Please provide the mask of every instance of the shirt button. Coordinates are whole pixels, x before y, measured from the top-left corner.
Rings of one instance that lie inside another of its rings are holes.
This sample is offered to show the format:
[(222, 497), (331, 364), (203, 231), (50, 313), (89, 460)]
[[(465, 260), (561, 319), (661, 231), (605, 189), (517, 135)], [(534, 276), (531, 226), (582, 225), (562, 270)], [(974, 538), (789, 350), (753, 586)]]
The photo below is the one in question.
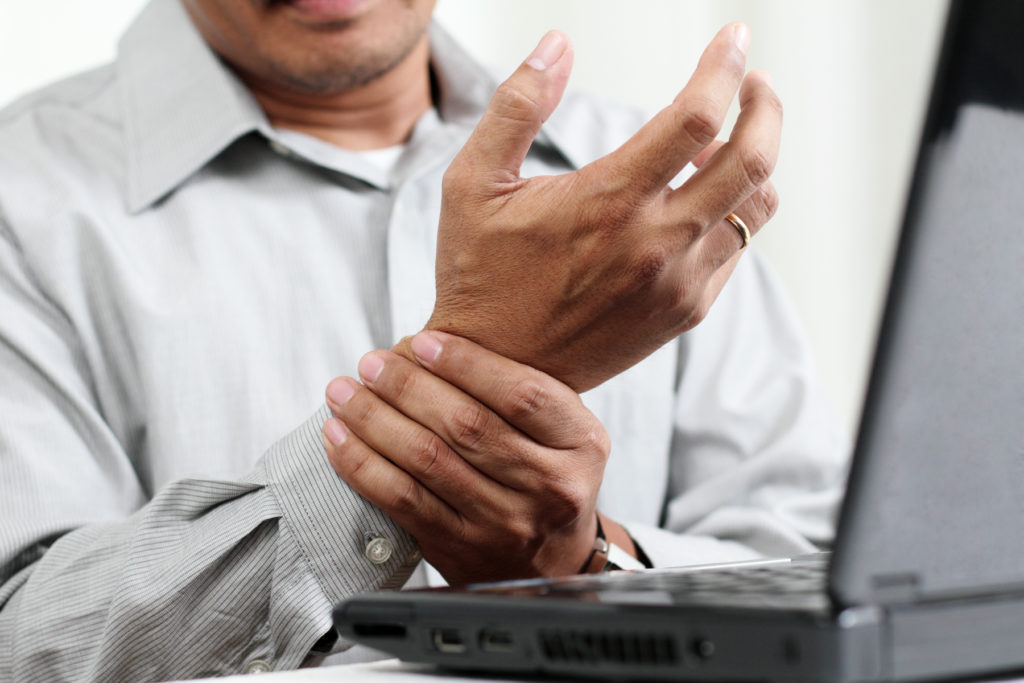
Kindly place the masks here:
[(388, 561), (391, 557), (393, 553), (393, 545), (389, 539), (382, 537), (375, 537), (368, 541), (364, 550), (364, 554), (369, 561), (375, 564), (382, 564)]
[(272, 671), (270, 664), (263, 660), (257, 659), (249, 662), (245, 667), (244, 672), (247, 674), (252, 674), (267, 673)]
[(270, 140), (269, 143), (270, 148), (275, 152), (285, 157), (291, 157), (293, 153), (290, 149), (281, 143), (275, 140)]

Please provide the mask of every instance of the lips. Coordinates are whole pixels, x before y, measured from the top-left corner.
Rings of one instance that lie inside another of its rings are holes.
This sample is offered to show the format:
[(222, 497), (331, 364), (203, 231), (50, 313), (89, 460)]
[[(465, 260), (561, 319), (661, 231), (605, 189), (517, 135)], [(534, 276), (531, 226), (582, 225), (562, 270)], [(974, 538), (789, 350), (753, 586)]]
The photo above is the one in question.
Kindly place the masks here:
[(362, 13), (366, 6), (370, 4), (370, 0), (285, 0), (283, 3), (302, 14), (306, 19), (318, 21), (333, 22), (344, 21), (355, 17)]

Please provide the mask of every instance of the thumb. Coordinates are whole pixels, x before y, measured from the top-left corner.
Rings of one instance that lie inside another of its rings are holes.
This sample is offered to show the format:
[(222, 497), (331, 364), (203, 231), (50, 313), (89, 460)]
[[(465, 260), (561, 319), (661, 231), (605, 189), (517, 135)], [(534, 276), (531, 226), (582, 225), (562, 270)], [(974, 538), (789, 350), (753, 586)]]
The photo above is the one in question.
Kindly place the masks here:
[(552, 30), (548, 32), (530, 55), (507, 80), (499, 86), (479, 123), (459, 155), (463, 163), (469, 163), (475, 172), (499, 182), (517, 180), (522, 162), (541, 127), (557, 106), (566, 88), (572, 66), (573, 52), (570, 41), (564, 33)]

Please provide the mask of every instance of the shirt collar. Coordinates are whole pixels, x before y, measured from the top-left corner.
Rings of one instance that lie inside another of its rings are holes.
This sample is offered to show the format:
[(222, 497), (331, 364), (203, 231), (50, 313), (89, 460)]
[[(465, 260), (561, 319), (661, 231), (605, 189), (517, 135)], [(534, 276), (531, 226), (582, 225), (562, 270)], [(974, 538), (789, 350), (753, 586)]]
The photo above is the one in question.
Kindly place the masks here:
[(193, 26), (179, 0), (152, 0), (119, 41), (116, 67), (122, 88), (127, 152), (127, 194), (129, 210), (135, 213), (164, 196), (241, 136), (254, 130), (269, 128), (261, 108), (241, 83), (207, 46)]
[[(125, 115), (125, 138), (127, 154), (127, 202), (129, 211), (137, 213), (168, 194), (239, 138), (255, 130), (271, 140), (277, 137), (256, 100), (230, 69), (222, 63), (197, 32), (179, 0), (152, 0), (120, 40), (116, 65)], [(474, 126), (482, 115), (499, 81), (472, 59), (436, 22), (430, 27), (431, 57), (439, 93), (438, 110), (444, 122)], [(557, 112), (538, 137), (538, 143), (552, 147), (574, 167), (584, 160), (560, 139)]]

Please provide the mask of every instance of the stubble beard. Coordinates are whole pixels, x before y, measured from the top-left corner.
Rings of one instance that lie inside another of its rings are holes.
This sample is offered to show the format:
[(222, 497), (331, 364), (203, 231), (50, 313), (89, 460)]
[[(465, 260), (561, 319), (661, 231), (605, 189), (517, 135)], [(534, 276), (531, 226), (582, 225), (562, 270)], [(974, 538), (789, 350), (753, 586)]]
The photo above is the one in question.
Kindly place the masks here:
[[(289, 60), (274, 60), (269, 54), (270, 64), (280, 84), (294, 90), (315, 95), (341, 95), (363, 87), (389, 72), (406, 59), (415, 48), (426, 32), (426, 27), (409, 21), (402, 21), (392, 39), (380, 42), (369, 49), (361, 49), (359, 54), (348, 54), (335, 58), (331, 55), (311, 55), (305, 64), (296, 64)], [(265, 7), (286, 2), (286, 0), (252, 0), (255, 4)], [(326, 30), (345, 30), (343, 25), (324, 28)]]
[(341, 95), (363, 87), (389, 72), (406, 59), (417, 45), (422, 36), (413, 36), (396, 49), (386, 54), (367, 55), (363, 60), (346, 60), (342, 63), (335, 62), (307, 67), (301, 71), (280, 66), (276, 69), (283, 84), (291, 89), (317, 95)]

